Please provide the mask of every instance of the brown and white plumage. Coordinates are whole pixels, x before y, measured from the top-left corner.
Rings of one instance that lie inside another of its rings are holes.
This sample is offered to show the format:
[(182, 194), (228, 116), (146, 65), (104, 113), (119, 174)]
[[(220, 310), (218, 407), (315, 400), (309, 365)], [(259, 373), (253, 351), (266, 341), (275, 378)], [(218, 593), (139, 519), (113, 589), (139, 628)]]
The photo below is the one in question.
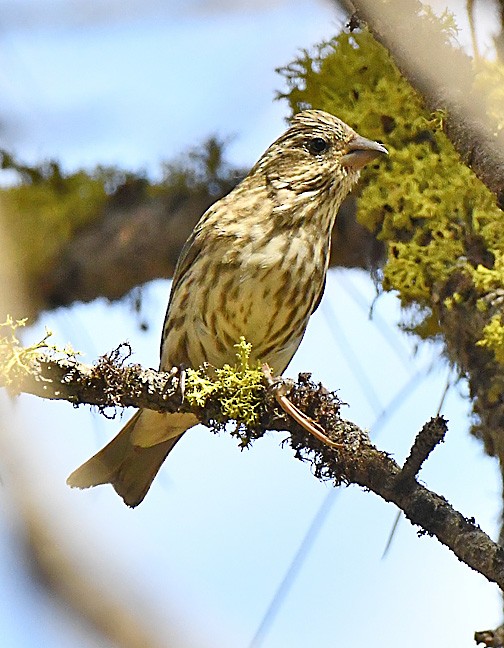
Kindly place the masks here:
[[(266, 362), (279, 374), (284, 371), (301, 342), (309, 317), (317, 307), (323, 292), (329, 259), (331, 232), (339, 206), (357, 180), (362, 166), (386, 150), (382, 145), (363, 138), (336, 117), (322, 111), (308, 110), (295, 116), (289, 129), (270, 146), (243, 181), (231, 192), (207, 210), (194, 229), (183, 249), (176, 268), (162, 335), (160, 368), (166, 370), (179, 365), (197, 367), (205, 362), (217, 367), (234, 362), (234, 345), (242, 335), (252, 344), (252, 358)], [(192, 414), (161, 414), (148, 410), (139, 410), (110, 443), (69, 477), (68, 484), (82, 488), (109, 482), (130, 507), (141, 502), (160, 466), (183, 432), (198, 422)]]

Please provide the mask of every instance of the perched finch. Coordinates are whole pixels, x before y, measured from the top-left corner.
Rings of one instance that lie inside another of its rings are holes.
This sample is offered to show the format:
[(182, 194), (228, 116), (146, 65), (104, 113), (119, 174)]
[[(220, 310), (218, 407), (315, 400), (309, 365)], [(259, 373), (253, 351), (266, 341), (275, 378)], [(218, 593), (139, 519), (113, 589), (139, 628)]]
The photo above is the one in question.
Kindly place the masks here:
[[(331, 232), (340, 204), (358, 179), (362, 167), (387, 150), (379, 143), (366, 139), (333, 115), (317, 110), (306, 110), (294, 116), (290, 128), (269, 147), (243, 181), (226, 196), (209, 208), (196, 225), (182, 251), (175, 271), (162, 335), (160, 369), (167, 370), (180, 365), (197, 368), (205, 362), (217, 368), (235, 361), (235, 345), (242, 335), (253, 346), (251, 359), (268, 363), (278, 375), (284, 371), (300, 344), (310, 316), (316, 309), (322, 297), (329, 260)], [(68, 485), (82, 488), (110, 482), (127, 505), (134, 507), (142, 501), (164, 460), (185, 431), (197, 423), (196, 416), (188, 413), (163, 413), (142, 409), (133, 416), (111, 442), (69, 476)]]

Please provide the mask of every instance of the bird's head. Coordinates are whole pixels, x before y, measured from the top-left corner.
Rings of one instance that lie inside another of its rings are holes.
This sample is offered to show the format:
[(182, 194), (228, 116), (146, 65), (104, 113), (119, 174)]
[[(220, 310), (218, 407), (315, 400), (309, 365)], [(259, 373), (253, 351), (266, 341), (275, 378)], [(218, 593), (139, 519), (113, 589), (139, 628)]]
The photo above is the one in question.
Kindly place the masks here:
[(386, 148), (381, 144), (358, 135), (351, 127), (331, 114), (318, 110), (304, 110), (293, 117), (290, 128), (271, 145), (256, 165), (255, 170), (265, 174), (267, 181), (276, 192), (293, 192), (299, 195), (314, 195), (326, 191), (344, 198), (359, 177), (360, 171), (366, 164), (382, 154), (387, 154)]

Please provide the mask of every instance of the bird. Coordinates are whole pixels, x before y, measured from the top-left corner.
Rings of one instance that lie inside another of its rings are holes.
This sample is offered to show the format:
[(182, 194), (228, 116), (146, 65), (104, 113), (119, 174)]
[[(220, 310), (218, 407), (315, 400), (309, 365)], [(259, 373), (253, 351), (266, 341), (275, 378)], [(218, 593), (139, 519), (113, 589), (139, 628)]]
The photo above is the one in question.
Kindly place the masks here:
[[(389, 153), (383, 144), (363, 137), (343, 121), (328, 112), (311, 109), (299, 112), (291, 120), (289, 128), (271, 144), (243, 180), (228, 194), (209, 207), (195, 226), (182, 250), (175, 269), (161, 339), (160, 370), (168, 371), (174, 367), (198, 367), (206, 363), (214, 367), (235, 363), (235, 346), (242, 335), (252, 346), (250, 361), (266, 362), (278, 376), (284, 372), (302, 340), (309, 318), (319, 305), (324, 289), (330, 253), (331, 233), (340, 204), (356, 183), (363, 167), (376, 158)], [(199, 422), (193, 413), (163, 413), (140, 408), (108, 444), (70, 475), (66, 483), (73, 487), (84, 488), (109, 483), (128, 506), (135, 507), (143, 500), (162, 464), (184, 432)]]

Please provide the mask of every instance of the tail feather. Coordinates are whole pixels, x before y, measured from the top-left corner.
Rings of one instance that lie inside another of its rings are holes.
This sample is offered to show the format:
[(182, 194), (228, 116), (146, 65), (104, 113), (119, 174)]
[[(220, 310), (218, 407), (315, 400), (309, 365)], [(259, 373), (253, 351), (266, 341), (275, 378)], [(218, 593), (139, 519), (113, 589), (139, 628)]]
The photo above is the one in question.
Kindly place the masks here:
[(126, 504), (131, 507), (135, 507), (143, 500), (162, 464), (181, 436), (181, 434), (149, 447), (140, 447), (132, 443), (131, 438), (143, 410), (139, 410), (126, 424), (114, 439), (70, 475), (67, 480), (67, 485), (83, 489), (102, 484), (110, 483)]

